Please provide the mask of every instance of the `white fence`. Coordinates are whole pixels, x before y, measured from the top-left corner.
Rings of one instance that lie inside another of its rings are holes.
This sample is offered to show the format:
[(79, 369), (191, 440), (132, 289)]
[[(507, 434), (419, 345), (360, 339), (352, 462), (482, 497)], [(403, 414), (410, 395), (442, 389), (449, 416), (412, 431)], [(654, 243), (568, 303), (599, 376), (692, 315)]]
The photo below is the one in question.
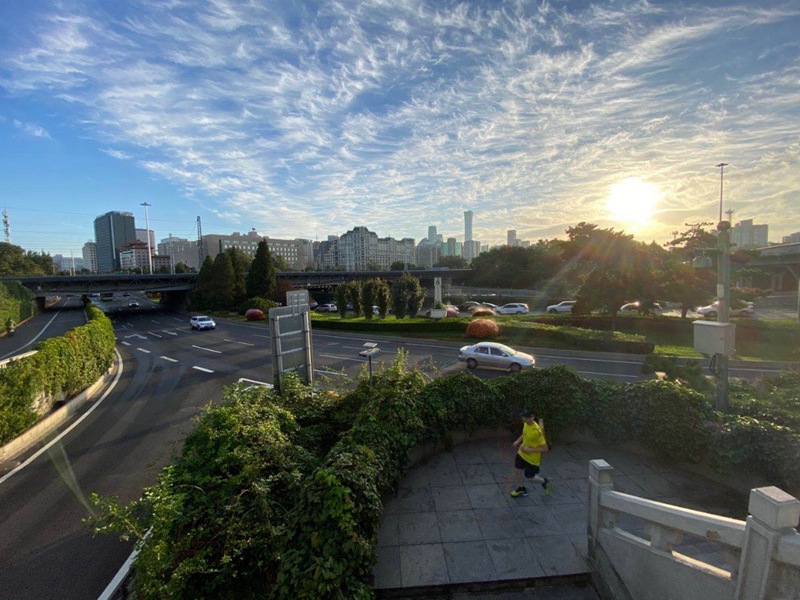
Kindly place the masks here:
[(800, 501), (776, 487), (751, 489), (748, 520), (742, 521), (669, 505), (618, 492), (613, 489), (613, 468), (603, 460), (592, 460), (590, 464), (589, 491), (589, 553), (598, 590), (603, 596), (623, 600), (787, 600), (800, 598), (800, 535), (795, 528), (800, 520)]

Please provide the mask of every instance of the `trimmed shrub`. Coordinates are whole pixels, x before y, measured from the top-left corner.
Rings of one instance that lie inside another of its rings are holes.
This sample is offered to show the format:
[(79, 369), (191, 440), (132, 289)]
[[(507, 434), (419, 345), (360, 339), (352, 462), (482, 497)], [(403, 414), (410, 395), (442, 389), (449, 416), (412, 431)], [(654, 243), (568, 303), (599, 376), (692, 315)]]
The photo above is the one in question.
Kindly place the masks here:
[(254, 308), (247, 310), (245, 314), (245, 318), (249, 321), (257, 321), (264, 320), (265, 316), (264, 312), (259, 309)]
[(468, 337), (480, 339), (491, 339), (496, 338), (499, 332), (499, 327), (495, 322), (487, 319), (476, 319), (469, 323), (466, 329), (466, 336)]
[(248, 299), (241, 303), (238, 310), (239, 314), (246, 316), (247, 312), (252, 309), (260, 310), (264, 315), (268, 314), (269, 310), (278, 306), (276, 302), (262, 297), (254, 297)]

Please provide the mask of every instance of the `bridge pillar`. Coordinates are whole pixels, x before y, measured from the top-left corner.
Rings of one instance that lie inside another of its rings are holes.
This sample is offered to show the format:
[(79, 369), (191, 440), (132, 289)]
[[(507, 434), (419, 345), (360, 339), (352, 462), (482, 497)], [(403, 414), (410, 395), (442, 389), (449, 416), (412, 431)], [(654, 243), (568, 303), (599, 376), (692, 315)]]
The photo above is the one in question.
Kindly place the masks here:
[(45, 311), (46, 309), (46, 297), (40, 297), (38, 296), (34, 299), (36, 300), (37, 312), (40, 313)]

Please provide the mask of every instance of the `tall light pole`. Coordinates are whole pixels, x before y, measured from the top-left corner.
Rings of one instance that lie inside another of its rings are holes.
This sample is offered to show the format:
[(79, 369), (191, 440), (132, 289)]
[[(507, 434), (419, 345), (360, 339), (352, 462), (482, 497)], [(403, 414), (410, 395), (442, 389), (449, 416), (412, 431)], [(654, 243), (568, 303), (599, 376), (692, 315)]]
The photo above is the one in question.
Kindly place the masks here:
[(147, 246), (148, 254), (149, 274), (153, 274), (152, 254), (151, 249), (150, 239), (149, 218), (148, 207), (152, 205), (148, 204), (150, 203), (144, 202), (140, 204), (145, 207), (146, 225), (146, 230)]
[[(729, 323), (730, 307), (730, 222), (722, 220), (723, 200), (723, 174), (726, 163), (719, 163), (716, 167), (720, 169), (720, 198), (718, 230), (718, 281), (717, 285), (718, 311), (717, 319), (719, 323)], [(728, 412), (729, 386), (729, 358), (727, 354), (717, 354), (718, 378), (716, 392), (716, 410), (723, 412)]]

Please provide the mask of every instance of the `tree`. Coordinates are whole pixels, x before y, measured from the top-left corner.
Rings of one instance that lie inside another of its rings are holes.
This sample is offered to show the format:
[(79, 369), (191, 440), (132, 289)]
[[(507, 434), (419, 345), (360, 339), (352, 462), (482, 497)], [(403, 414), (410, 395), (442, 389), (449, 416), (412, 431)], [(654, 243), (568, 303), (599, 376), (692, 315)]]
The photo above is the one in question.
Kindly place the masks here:
[(396, 261), (390, 264), (390, 271), (401, 271), (406, 270), (406, 266), (410, 270), (415, 269), (416, 265), (408, 263), (401, 261)]
[[(353, 280), (345, 284), (347, 293), (347, 299), (352, 306), (355, 316), (360, 316), (362, 307), (361, 298), (361, 282), (357, 280)], [(371, 310), (371, 304), (370, 306), (370, 312)]]
[(481, 254), (472, 261), (473, 274), (472, 284), (481, 287), (502, 287), (522, 289), (529, 288), (534, 288), (541, 282), (550, 278), (557, 273), (561, 265), (560, 255), (553, 251), (553, 247), (543, 244), (538, 244), (529, 248), (503, 246)]
[(391, 293), (392, 305), (394, 312), (396, 318), (403, 318), (403, 315), (416, 316), (421, 307), (424, 300), (425, 292), (421, 287), (418, 279), (408, 273), (404, 273), (401, 277), (394, 281), (391, 287)]
[(246, 299), (247, 295), (246, 282), (246, 276), (249, 271), (252, 261), (251, 257), (241, 250), (237, 248), (230, 248), (225, 251), (230, 257), (234, 272), (234, 280), (231, 292), (233, 296), (234, 305), (237, 306)]
[(275, 272), (286, 272), (292, 270), (288, 262), (285, 257), (276, 254), (271, 256)]
[(334, 296), (337, 308), (341, 318), (344, 319), (346, 315), (348, 294), (347, 285), (344, 283), (337, 286), (334, 293)]
[(366, 265), (366, 269), (364, 270), (371, 271), (381, 271), (382, 269), (381, 265), (379, 263), (372, 261), (368, 261)]
[(376, 297), (376, 279), (370, 279), (363, 283), (361, 287), (361, 302), (364, 307), (364, 316), (365, 320), (371, 320), (373, 316), (372, 306), (375, 305)]
[(0, 242), (0, 276), (5, 277), (19, 275), (35, 275), (52, 274), (56, 272), (55, 266), (50, 256), (46, 254), (40, 254), (29, 251), (27, 253), (20, 247), (4, 242)]
[(446, 256), (441, 258), (439, 262), (436, 263), (435, 267), (443, 267), (453, 269), (466, 269), (468, 266), (467, 261), (463, 258), (459, 256)]
[(230, 253), (226, 252), (219, 253), (214, 261), (212, 273), (211, 284), (210, 304), (212, 308), (220, 310), (234, 310), (237, 306), (234, 295), (235, 281), (235, 272)]
[(188, 273), (192, 272), (192, 269), (184, 263), (182, 262), (178, 262), (175, 266), (175, 273), (177, 274)]
[(199, 307), (208, 307), (211, 300), (213, 283), (213, 268), (214, 262), (210, 256), (206, 256), (198, 274), (197, 282), (197, 286), (192, 295), (192, 302)]
[(266, 240), (261, 240), (258, 244), (255, 257), (252, 262), (246, 280), (246, 292), (248, 297), (259, 297), (270, 298), (274, 295), (276, 287), (276, 273), (273, 261)]

